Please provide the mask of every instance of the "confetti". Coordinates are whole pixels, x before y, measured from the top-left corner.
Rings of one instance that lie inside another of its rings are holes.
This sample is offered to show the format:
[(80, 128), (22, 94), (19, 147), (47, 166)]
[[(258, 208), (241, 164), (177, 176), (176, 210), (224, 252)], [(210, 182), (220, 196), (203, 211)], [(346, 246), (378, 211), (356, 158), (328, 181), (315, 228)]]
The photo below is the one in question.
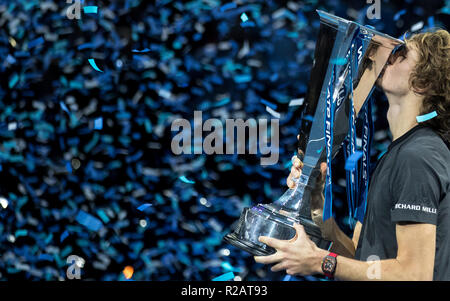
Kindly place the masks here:
[(7, 208), (9, 203), (7, 199), (3, 197), (0, 197), (0, 205), (1, 205), (3, 209), (6, 209)]
[(271, 108), (267, 106), (266, 107), (266, 111), (272, 115), (274, 117), (279, 119), (280, 118), (281, 114), (275, 111)]
[(69, 232), (67, 230), (63, 232), (60, 237), (60, 242), (62, 242), (69, 236)]
[(274, 110), (278, 109), (277, 108), (277, 105), (269, 102), (270, 101), (264, 100), (266, 99), (261, 99), (261, 103), (262, 103), (268, 107)]
[(95, 59), (91, 59), (93, 58), (89, 59), (88, 60), (90, 64), (95, 70), (99, 72), (103, 72), (104, 71), (100, 70), (95, 61)]
[(40, 37), (36, 39), (29, 42), (28, 45), (28, 49), (31, 49), (36, 47), (44, 43), (45, 41), (43, 37)]
[(243, 22), (247, 22), (249, 18), (248, 17), (246, 14), (247, 13), (242, 13), (240, 17), (242, 21)]
[(103, 226), (103, 225), (100, 220), (86, 212), (82, 210), (80, 210), (75, 218), (77, 222), (83, 225), (89, 229), (93, 231), (99, 231)]
[(236, 8), (237, 8), (237, 7), (236, 3), (232, 2), (225, 4), (220, 7), (220, 11), (222, 12)]
[(304, 98), (300, 98), (298, 99), (294, 99), (289, 102), (289, 106), (299, 106), (303, 105), (304, 101)]
[(424, 27), (424, 23), (425, 22), (421, 21), (417, 23), (412, 26), (411, 27), (411, 32), (414, 32), (418, 31)]
[(17, 238), (23, 236), (27, 236), (28, 232), (27, 230), (23, 229), (19, 230), (17, 230), (14, 235)]
[(89, 14), (97, 14), (98, 12), (98, 7), (96, 6), (84, 6), (83, 9), (84, 13)]
[(234, 279), (235, 276), (233, 272), (230, 272), (226, 273), (211, 280), (214, 281), (227, 281), (233, 279)]
[(149, 48), (146, 48), (141, 50), (133, 49), (132, 52), (135, 53), (147, 53), (151, 51)]
[(103, 127), (103, 118), (100, 117), (100, 118), (95, 119), (94, 124), (94, 129), (99, 130), (101, 130)]
[(239, 25), (244, 28), (249, 27), (255, 27), (255, 23), (252, 21), (245, 21), (247, 22), (243, 22)]
[(126, 266), (123, 271), (123, 274), (126, 279), (131, 279), (133, 275), (134, 271), (134, 268), (131, 266)]
[(14, 87), (17, 83), (19, 80), (19, 75), (18, 77), (17, 73), (14, 73), (8, 84), (10, 89)]
[(399, 20), (402, 15), (406, 14), (407, 10), (405, 9), (404, 9), (400, 11), (395, 14), (393, 19), (396, 21)]
[(439, 115), (435, 112), (437, 111), (433, 111), (433, 112), (426, 114), (418, 116), (416, 116), (416, 119), (418, 123), (422, 123), (432, 119)]
[(188, 179), (184, 176), (180, 176), (179, 178), (182, 182), (190, 184), (194, 184), (195, 182), (196, 181), (192, 181)]
[(140, 211), (143, 211), (148, 208), (152, 206), (152, 204), (147, 203), (145, 204), (140, 205), (137, 209)]

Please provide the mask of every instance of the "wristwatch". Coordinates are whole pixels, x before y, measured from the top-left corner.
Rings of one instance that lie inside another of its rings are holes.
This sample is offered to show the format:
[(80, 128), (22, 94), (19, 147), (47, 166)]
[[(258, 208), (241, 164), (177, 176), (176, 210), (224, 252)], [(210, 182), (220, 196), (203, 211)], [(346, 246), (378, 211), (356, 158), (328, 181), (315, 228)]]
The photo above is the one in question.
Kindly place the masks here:
[(326, 276), (328, 277), (333, 279), (337, 264), (337, 260), (336, 258), (338, 255), (334, 253), (330, 252), (328, 255), (323, 258), (322, 263), (322, 270), (325, 276)]

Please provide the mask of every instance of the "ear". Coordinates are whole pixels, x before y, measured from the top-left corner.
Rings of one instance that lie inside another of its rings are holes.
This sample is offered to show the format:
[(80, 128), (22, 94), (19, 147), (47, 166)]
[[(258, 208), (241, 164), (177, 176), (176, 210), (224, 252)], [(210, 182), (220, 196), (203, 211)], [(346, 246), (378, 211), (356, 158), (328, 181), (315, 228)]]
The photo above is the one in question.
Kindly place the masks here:
[(430, 89), (431, 84), (427, 84), (425, 87), (421, 87), (413, 86), (412, 82), (410, 82), (410, 87), (413, 93), (417, 96), (425, 96), (425, 95)]

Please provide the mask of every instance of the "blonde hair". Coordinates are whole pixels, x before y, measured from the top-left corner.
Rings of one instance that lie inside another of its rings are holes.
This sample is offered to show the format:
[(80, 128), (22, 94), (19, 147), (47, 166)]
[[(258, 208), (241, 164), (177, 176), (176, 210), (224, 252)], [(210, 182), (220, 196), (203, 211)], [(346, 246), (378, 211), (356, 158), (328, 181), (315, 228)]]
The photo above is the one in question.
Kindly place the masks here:
[(417, 52), (419, 57), (418, 62), (413, 71), (410, 77), (409, 82), (412, 88), (420, 94), (425, 96), (423, 103), (421, 114), (427, 114), (436, 111), (437, 117), (423, 123), (433, 128), (443, 139), (448, 145), (450, 142), (450, 35), (448, 31), (440, 29), (434, 32), (428, 32), (416, 34), (406, 40), (406, 44), (413, 43)]

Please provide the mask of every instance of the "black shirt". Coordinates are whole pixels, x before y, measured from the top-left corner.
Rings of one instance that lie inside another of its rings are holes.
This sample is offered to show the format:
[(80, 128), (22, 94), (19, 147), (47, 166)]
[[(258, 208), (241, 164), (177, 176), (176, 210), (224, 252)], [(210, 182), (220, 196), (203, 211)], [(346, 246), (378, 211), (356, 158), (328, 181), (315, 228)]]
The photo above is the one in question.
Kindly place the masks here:
[(450, 150), (439, 135), (435, 133), (432, 129), (419, 124), (391, 143), (387, 151), (379, 161), (371, 177), (369, 187), (367, 199), (367, 208), (357, 248), (355, 258), (365, 261), (372, 255), (378, 256), (381, 260), (396, 258), (397, 254), (396, 223), (403, 222), (426, 223), (436, 225), (436, 250), (433, 280), (450, 280)]

